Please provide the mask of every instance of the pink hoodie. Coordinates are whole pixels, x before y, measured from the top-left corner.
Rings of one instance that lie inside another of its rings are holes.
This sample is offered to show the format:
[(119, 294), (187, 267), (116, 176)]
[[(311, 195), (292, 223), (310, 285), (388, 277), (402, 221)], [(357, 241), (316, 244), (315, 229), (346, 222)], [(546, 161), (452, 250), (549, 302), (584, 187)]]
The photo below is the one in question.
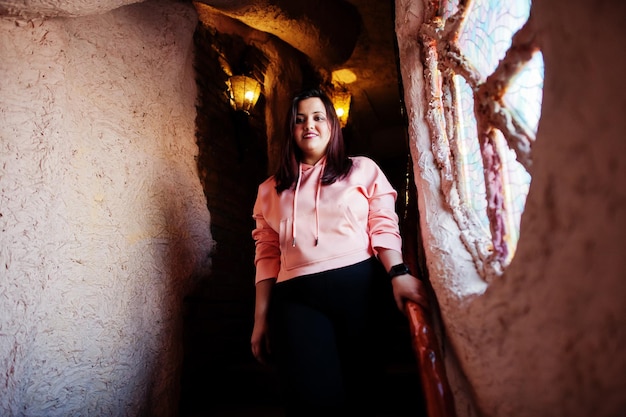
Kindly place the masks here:
[(364, 157), (353, 157), (353, 166), (348, 176), (328, 186), (321, 186), (321, 178), (325, 164), (325, 157), (315, 165), (300, 164), (301, 173), (296, 187), (276, 194), (274, 176), (268, 179), (259, 186), (257, 198), (253, 211), (256, 227), (252, 233), (256, 246), (255, 260), (256, 272), (256, 282), (275, 277), (280, 282), (299, 276), (347, 266), (367, 259), (376, 254), (376, 248), (386, 248), (401, 251), (401, 240), (395, 208), (396, 193), (381, 170), (371, 159)]

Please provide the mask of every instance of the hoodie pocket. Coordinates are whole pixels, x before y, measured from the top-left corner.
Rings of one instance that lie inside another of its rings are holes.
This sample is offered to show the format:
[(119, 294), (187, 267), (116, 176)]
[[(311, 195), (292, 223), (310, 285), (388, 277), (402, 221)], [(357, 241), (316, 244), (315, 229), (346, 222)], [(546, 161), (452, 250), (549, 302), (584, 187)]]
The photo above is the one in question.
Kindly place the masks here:
[[(283, 219), (280, 224), (280, 233), (281, 262), (285, 270), (290, 270), (341, 257), (369, 249), (369, 239), (367, 234), (366, 225), (359, 222), (348, 205), (342, 206), (336, 206), (334, 210), (325, 212), (321, 210), (319, 214), (320, 223), (319, 236), (316, 236), (316, 221), (314, 214), (298, 217), (296, 236), (294, 247), (292, 219)], [(316, 246), (316, 237), (318, 241)]]

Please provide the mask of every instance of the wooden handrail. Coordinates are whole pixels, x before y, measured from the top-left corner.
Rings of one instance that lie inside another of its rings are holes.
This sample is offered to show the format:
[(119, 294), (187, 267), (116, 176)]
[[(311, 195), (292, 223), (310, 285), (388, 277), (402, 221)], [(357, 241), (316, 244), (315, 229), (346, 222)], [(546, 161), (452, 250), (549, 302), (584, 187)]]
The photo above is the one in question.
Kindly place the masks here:
[(439, 353), (438, 343), (426, 312), (421, 306), (416, 303), (410, 301), (405, 304), (405, 311), (409, 322), (413, 347), (417, 360), (426, 407), (428, 417), (455, 417), (456, 413), (452, 394), (448, 382), (443, 361)]
[[(426, 408), (428, 417), (456, 417), (456, 413), (453, 396), (449, 385), (437, 337), (433, 328), (430, 311), (411, 300), (405, 303), (405, 311), (409, 324), (413, 348), (417, 361)], [(419, 227), (419, 214), (416, 189), (413, 179), (413, 173), (410, 155), (407, 166), (407, 180), (404, 201), (405, 205), (401, 223), (403, 238), (403, 252), (404, 258), (414, 275), (420, 279), (429, 290), (428, 273), (424, 260), (425, 255)], [(435, 300), (430, 300), (433, 310)]]

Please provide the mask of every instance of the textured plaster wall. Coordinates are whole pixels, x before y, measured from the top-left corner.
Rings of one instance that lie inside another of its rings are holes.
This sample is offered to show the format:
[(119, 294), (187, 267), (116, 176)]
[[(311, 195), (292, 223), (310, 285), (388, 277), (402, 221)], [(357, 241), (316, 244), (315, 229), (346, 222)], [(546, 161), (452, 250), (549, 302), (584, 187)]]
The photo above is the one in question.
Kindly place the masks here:
[(532, 182), (522, 222), (520, 243), (515, 258), (503, 277), (486, 286), (479, 278), (458, 237), (459, 232), (439, 193), (439, 176), (427, 137), (420, 49), (416, 40), (422, 13), (422, 0), (397, 0), (396, 5), (401, 67), (410, 122), (411, 140), (430, 278), (439, 300), (446, 337), (446, 360), (459, 416), (618, 416), (626, 414), (626, 302), (624, 235), (626, 228), (626, 190), (623, 184), (626, 173), (624, 132), (626, 128), (626, 85), (623, 81), (624, 55), (626, 4), (618, 2), (595, 3), (582, 0), (535, 1), (532, 9), (545, 63), (544, 101), (538, 135), (533, 154)]
[(209, 267), (209, 255), (213, 244), (209, 227), (209, 215), (193, 157), (197, 154), (194, 123), (196, 90), (192, 64), (192, 36), (198, 18), (191, 4), (151, 1), (100, 14), (71, 18), (48, 18), (29, 21), (8, 16), (0, 17), (0, 416), (97, 416), (176, 415), (180, 361), (180, 307), (186, 286), (194, 275)]
[(71, 16), (75, 17), (100, 13), (104, 13), (122, 6), (140, 2), (144, 0), (0, 0), (0, 15), (6, 15), (19, 16), (25, 19), (40, 18), (44, 17)]

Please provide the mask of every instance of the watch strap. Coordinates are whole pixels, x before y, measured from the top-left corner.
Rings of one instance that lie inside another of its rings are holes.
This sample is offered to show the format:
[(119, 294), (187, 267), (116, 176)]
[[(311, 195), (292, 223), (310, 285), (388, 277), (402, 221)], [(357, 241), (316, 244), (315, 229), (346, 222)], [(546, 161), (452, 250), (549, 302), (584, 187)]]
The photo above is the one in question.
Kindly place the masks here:
[(403, 264), (399, 264), (392, 266), (388, 272), (389, 278), (393, 278), (397, 276), (407, 274), (411, 274), (410, 270), (406, 264), (402, 263)]

